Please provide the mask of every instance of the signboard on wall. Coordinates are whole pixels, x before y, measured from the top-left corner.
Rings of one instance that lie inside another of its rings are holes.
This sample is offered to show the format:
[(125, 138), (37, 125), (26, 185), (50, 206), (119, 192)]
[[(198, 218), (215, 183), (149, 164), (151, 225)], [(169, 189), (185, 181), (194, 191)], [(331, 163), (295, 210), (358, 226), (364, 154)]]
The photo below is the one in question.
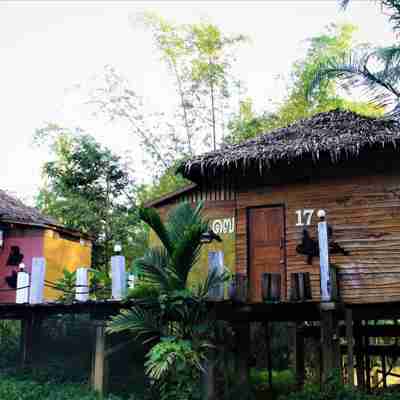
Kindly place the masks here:
[(213, 232), (218, 235), (223, 234), (227, 234), (234, 233), (235, 231), (235, 219), (236, 218), (233, 217), (229, 218), (224, 218), (211, 220), (210, 225)]

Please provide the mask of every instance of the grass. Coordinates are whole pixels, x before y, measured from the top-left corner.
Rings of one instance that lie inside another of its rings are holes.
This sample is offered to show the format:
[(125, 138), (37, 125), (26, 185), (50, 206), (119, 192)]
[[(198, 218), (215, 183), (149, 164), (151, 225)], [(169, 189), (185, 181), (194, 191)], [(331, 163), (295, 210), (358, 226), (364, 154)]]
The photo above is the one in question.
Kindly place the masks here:
[(268, 369), (258, 369), (252, 368), (250, 372), (250, 381), (253, 388), (256, 393), (256, 399), (269, 399), (271, 400), (276, 399), (280, 396), (290, 393), (293, 389), (295, 385), (295, 377), (293, 371), (289, 370), (284, 370), (280, 371), (272, 370), (272, 390), (269, 386), (268, 381)]
[[(12, 376), (1, 374), (0, 377), (0, 400), (100, 400), (101, 398), (98, 394), (88, 389), (86, 385), (48, 382), (46, 383), (33, 381), (29, 376), (24, 375), (16, 376)], [(103, 398), (103, 400), (122, 400), (121, 398), (111, 395)]]

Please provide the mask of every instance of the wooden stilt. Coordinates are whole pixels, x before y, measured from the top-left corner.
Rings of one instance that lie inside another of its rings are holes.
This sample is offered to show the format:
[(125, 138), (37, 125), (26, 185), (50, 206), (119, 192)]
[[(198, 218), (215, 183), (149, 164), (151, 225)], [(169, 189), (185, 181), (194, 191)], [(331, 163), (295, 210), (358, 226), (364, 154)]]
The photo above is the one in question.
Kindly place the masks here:
[(31, 363), (32, 355), (31, 347), (32, 343), (32, 318), (28, 317), (21, 320), (20, 343), (20, 368), (25, 369), (29, 367)]
[(339, 370), (340, 366), (340, 359), (339, 334), (334, 310), (323, 310), (321, 313), (321, 337), (322, 359), (322, 371), (323, 381), (324, 383), (331, 373), (336, 370)]
[(294, 345), (294, 360), (295, 368), (296, 386), (300, 389), (304, 386), (305, 373), (305, 368), (304, 345), (304, 337), (301, 331), (301, 325), (297, 322), (295, 326)]
[(387, 388), (387, 377), (386, 372), (387, 374), (386, 365), (386, 356), (384, 355), (381, 356), (381, 361), (382, 377), (383, 387), (386, 388)]
[(365, 351), (365, 361), (366, 369), (365, 367), (366, 375), (366, 387), (368, 392), (372, 391), (371, 390), (371, 363), (369, 351), (370, 341), (367, 328), (368, 328), (368, 320), (366, 320), (365, 322), (364, 320), (365, 332), (364, 340), (365, 346), (364, 345)]
[(264, 324), (265, 331), (266, 349), (266, 355), (268, 370), (268, 380), (269, 388), (272, 389), (272, 372), (273, 368), (272, 364), (271, 345), (271, 339), (272, 335), (271, 332), (272, 327), (270, 323), (266, 322)]
[(361, 321), (354, 321), (354, 333), (355, 347), (356, 365), (357, 385), (360, 389), (365, 387), (364, 360), (362, 350), (362, 344), (361, 325)]
[(345, 311), (346, 338), (347, 346), (347, 373), (348, 379), (347, 383), (352, 386), (354, 386), (354, 356), (353, 349), (354, 351), (353, 336), (354, 338), (353, 329), (353, 314), (351, 309), (347, 308)]
[(202, 400), (216, 400), (215, 375), (215, 355), (214, 351), (209, 351), (208, 355), (208, 359), (206, 361), (204, 365), (204, 370), (202, 373)]
[(241, 322), (237, 323), (235, 327), (237, 340), (236, 343), (237, 348), (236, 355), (236, 368), (238, 376), (237, 382), (240, 388), (243, 388), (243, 393), (248, 393), (249, 389), (249, 367), (250, 345), (250, 322)]
[(43, 319), (42, 316), (38, 315), (33, 315), (32, 318), (32, 351), (31, 349), (32, 355), (32, 366), (38, 363), (40, 357), (41, 351), (40, 352), (41, 346), (41, 336)]
[(101, 394), (102, 394), (106, 391), (105, 384), (105, 344), (106, 340), (105, 333), (105, 327), (103, 323), (100, 323), (95, 326), (95, 347), (93, 364), (92, 379), (92, 386), (94, 390)]

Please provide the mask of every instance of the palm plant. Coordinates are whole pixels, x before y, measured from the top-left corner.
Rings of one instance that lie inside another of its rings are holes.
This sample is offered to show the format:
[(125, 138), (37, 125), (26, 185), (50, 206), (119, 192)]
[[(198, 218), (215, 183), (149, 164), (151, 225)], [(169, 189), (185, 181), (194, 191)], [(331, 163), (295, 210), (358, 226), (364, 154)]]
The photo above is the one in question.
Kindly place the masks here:
[[(387, 114), (390, 116), (398, 116), (400, 113), (400, 46), (394, 45), (392, 46), (373, 49), (359, 48), (342, 57), (331, 58), (320, 64), (317, 69), (314, 76), (307, 89), (308, 96), (311, 97), (315, 91), (322, 83), (333, 80), (337, 81), (346, 90), (350, 88), (358, 87), (364, 90), (370, 101), (385, 109), (389, 110)], [(395, 32), (400, 31), (400, 0), (380, 0), (381, 5), (390, 12), (390, 20), (393, 24), (393, 28)], [(340, 4), (345, 7), (349, 4), (350, 0), (340, 0)]]
[(123, 310), (108, 322), (108, 332), (130, 331), (134, 336), (151, 347), (146, 365), (148, 375), (155, 380), (166, 382), (166, 377), (177, 376), (177, 370), (194, 369), (199, 371), (212, 341), (215, 322), (208, 311), (206, 300), (208, 292), (217, 285), (222, 284), (228, 279), (228, 273), (218, 274), (213, 271), (209, 273), (205, 281), (197, 283), (197, 287), (191, 289), (188, 284), (188, 277), (199, 256), (202, 245), (202, 238), (209, 229), (209, 223), (201, 217), (202, 204), (193, 209), (188, 203), (182, 203), (170, 212), (165, 224), (154, 209), (141, 209), (139, 213), (141, 219), (153, 229), (161, 243), (159, 247), (148, 249), (142, 258), (136, 261), (134, 267), (142, 282), (158, 289), (147, 291), (146, 297), (134, 300), (134, 305), (129, 309)]

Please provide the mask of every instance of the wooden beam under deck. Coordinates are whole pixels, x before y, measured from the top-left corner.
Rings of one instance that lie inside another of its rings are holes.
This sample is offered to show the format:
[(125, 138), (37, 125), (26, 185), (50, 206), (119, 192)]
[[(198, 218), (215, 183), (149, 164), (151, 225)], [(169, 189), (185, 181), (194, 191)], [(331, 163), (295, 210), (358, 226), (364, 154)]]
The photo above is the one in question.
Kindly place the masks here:
[[(322, 308), (325, 304), (315, 301), (260, 303), (236, 303), (229, 300), (209, 301), (209, 308), (215, 312), (217, 319), (229, 321), (294, 321), (320, 321)], [(29, 304), (0, 304), (0, 319), (24, 319), (33, 315), (45, 318), (52, 315), (63, 314), (90, 314), (95, 319), (105, 319), (117, 313), (122, 309), (127, 309), (135, 304), (135, 300), (126, 302), (116, 301), (98, 301), (78, 302), (70, 304), (57, 303)], [(338, 320), (345, 320), (344, 310), (347, 308), (352, 310), (353, 320), (368, 320), (400, 319), (400, 302), (386, 302), (388, 303), (360, 304), (329, 303), (334, 308)], [(398, 336), (399, 328), (387, 326), (383, 327), (377, 326), (372, 329), (379, 331), (380, 329), (397, 331), (394, 336)], [(391, 336), (387, 334), (380, 334), (377, 336)], [(375, 336), (374, 332), (370, 332), (370, 336)]]

